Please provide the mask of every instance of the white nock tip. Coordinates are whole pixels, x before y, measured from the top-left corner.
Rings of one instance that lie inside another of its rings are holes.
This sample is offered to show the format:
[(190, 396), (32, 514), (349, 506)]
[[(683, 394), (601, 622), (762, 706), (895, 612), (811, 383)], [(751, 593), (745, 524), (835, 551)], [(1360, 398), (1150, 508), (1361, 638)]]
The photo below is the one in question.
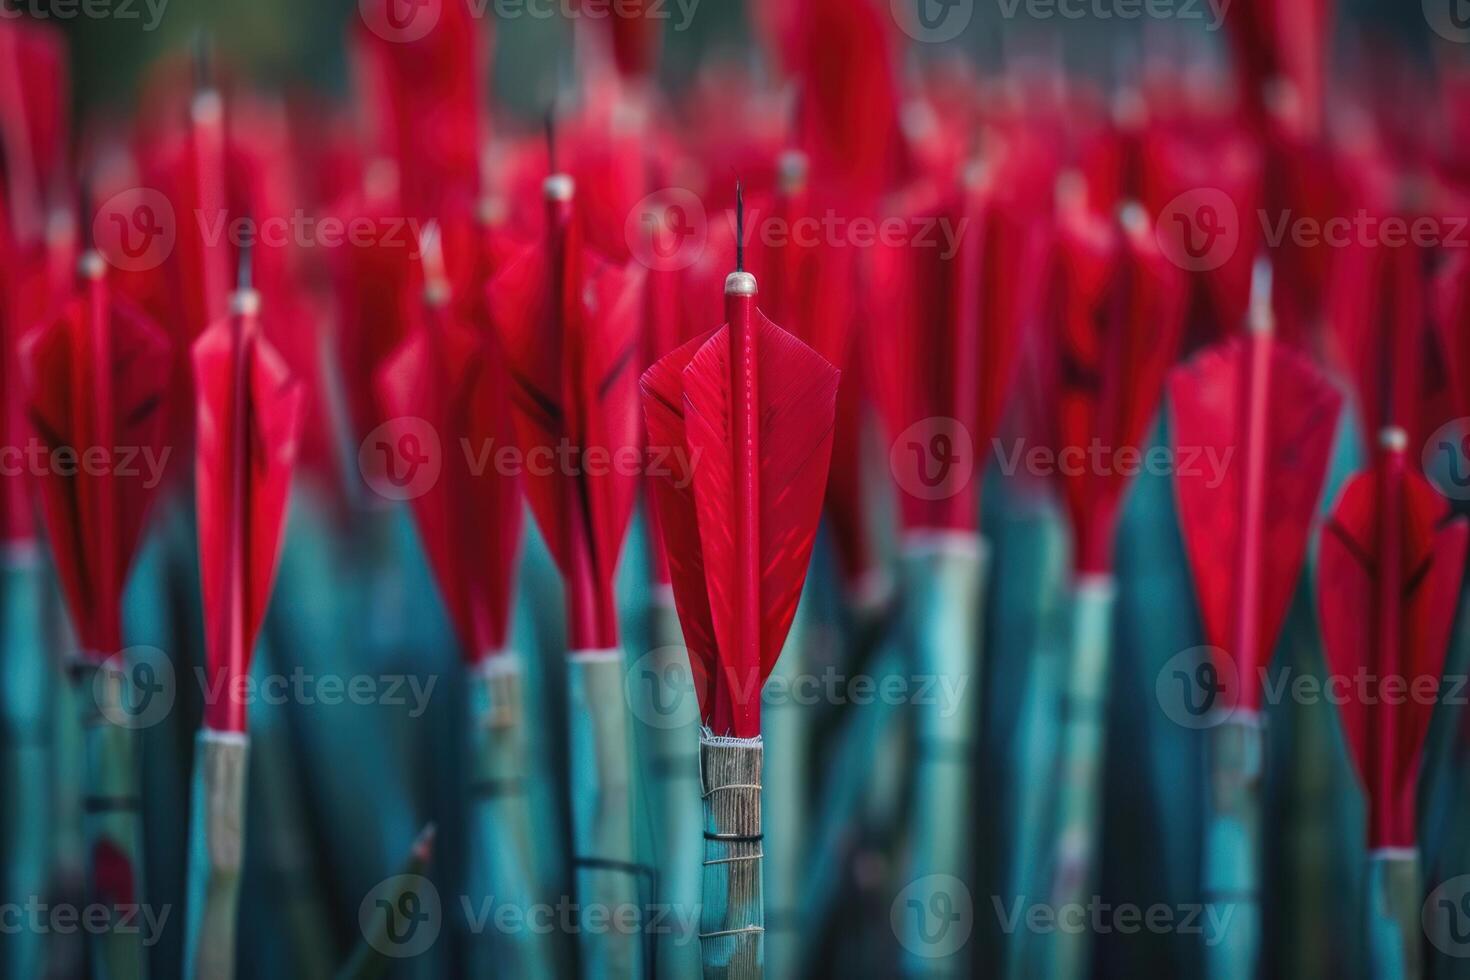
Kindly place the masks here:
[(219, 92), (212, 88), (207, 88), (196, 93), (190, 107), (191, 118), (197, 124), (210, 124), (217, 123), (223, 116), (223, 100)]
[(232, 314), (238, 316), (254, 316), (259, 314), (261, 306), (261, 296), (255, 289), (244, 289), (233, 292), (230, 298), (230, 309)]
[(78, 269), (81, 276), (90, 280), (98, 280), (104, 277), (106, 269), (106, 264), (102, 255), (97, 250), (89, 250), (82, 253), (78, 260)]
[(573, 198), (575, 191), (575, 183), (572, 176), (558, 172), (547, 177), (543, 184), (543, 194), (549, 200), (561, 202), (569, 201)]
[(751, 273), (738, 271), (728, 274), (725, 285), (725, 296), (756, 296), (758, 291), (756, 278)]
[(1397, 426), (1390, 426), (1381, 430), (1379, 434), (1379, 446), (1389, 452), (1402, 452), (1407, 449), (1408, 441), (1407, 432), (1402, 428)]
[(778, 166), (782, 188), (788, 192), (801, 189), (806, 185), (809, 167), (808, 160), (806, 154), (798, 150), (788, 150), (781, 154)]
[(1274, 331), (1274, 317), (1272, 305), (1273, 271), (1269, 261), (1261, 256), (1255, 262), (1252, 269), (1247, 327), (1253, 333), (1266, 334)]
[(1121, 224), (1128, 232), (1135, 234), (1141, 234), (1146, 228), (1148, 224), (1147, 213), (1142, 205), (1136, 201), (1129, 200), (1121, 204), (1118, 211), (1118, 217)]

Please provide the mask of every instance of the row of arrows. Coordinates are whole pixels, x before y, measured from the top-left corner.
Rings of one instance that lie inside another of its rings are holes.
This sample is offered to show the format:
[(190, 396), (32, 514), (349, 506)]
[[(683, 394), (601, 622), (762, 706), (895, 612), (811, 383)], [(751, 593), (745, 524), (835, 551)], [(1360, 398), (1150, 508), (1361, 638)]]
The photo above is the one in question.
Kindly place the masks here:
[[(661, 85), (657, 9), (575, 23), (576, 70), (538, 127), (516, 127), (489, 100), (490, 28), (465, 0), (444, 0), (430, 29), (405, 40), (365, 13), (345, 34), (354, 70), (351, 105), (255, 90), (205, 43), (150, 70), (134, 118), (95, 117), (71, 137), (65, 42), (41, 24), (0, 21), (0, 370), (0, 447), (40, 446), (50, 466), (3, 477), (6, 571), (56, 578), (72, 627), (66, 667), (81, 708), (83, 845), (87, 900), (117, 908), (146, 898), (143, 763), (125, 714), (140, 693), (123, 626), (129, 576), (161, 513), (180, 513), (196, 550), (205, 672), (212, 691), (248, 682), (295, 504), (303, 492), (331, 501), (333, 533), (353, 538), (364, 514), (406, 500), (470, 691), (463, 793), (471, 889), (526, 907), (545, 894), (540, 853), (561, 847), (581, 906), (698, 908), (698, 945), (672, 949), (634, 929), (502, 935), (479, 970), (600, 977), (801, 975), (833, 897), (891, 733), (879, 717), (848, 713), (838, 734), (761, 707), (764, 684), (818, 665), (808, 570), (830, 542), (848, 667), (978, 682), (958, 711), (916, 704), (907, 713), (894, 878), (938, 892), (893, 909), (900, 968), (911, 976), (973, 969), (973, 946), (944, 939), (956, 893), (976, 882), (983, 641), (1005, 644), (984, 617), (1013, 557), (994, 541), (986, 465), (1007, 443), (1106, 453), (1081, 467), (1007, 476), (1007, 497), (1042, 502), (1065, 516), (1069, 632), (1045, 767), (1028, 777), (1052, 824), (1035, 862), (1051, 908), (1085, 907), (1101, 888), (1106, 759), (1129, 750), (1108, 735), (1129, 467), (1106, 463), (1165, 447), (1204, 653), (1192, 671), (1211, 714), (1199, 890), (1226, 931), (1199, 953), (1206, 976), (1253, 978), (1264, 963), (1262, 790), (1267, 778), (1265, 679), (1295, 595), (1311, 579), (1328, 676), (1441, 677), (1460, 601), (1468, 528), (1450, 503), (1461, 441), (1442, 434), (1470, 407), (1470, 258), (1451, 247), (1468, 175), (1460, 143), (1466, 79), (1447, 64), (1433, 83), (1382, 57), (1388, 83), (1328, 98), (1328, 4), (1238, 0), (1227, 17), (1232, 57), (1202, 46), (1145, 59), (1103, 87), (1052, 59), (1021, 58), (988, 75), (962, 59), (904, 57), (901, 24), (879, 0), (751, 3), (763, 67), (713, 63), (677, 87)], [(1341, 703), (1341, 730), (1369, 805), (1366, 940), (1375, 977), (1421, 976), (1426, 937), (1416, 798), (1432, 706), (1375, 698)], [(238, 963), (252, 734), (244, 699), (215, 696), (202, 706), (187, 815), (186, 974), (228, 978)], [(540, 672), (515, 645), (527, 514), (563, 585), (562, 638), (565, 845), (550, 828), (534, 787)], [(344, 975), (379, 975), (421, 907), (434, 830), (416, 837), (404, 882), (369, 915)], [(640, 726), (626, 656), (630, 632), (691, 678), (699, 723), (651, 733)], [(1329, 245), (1271, 231), (1273, 220), (1328, 223), (1360, 213), (1448, 232), (1435, 243)], [(1012, 976), (1083, 977), (1098, 959), (1083, 929), (1016, 941)], [(148, 976), (150, 951), (117, 929), (94, 937), (85, 959), (99, 979)], [(649, 556), (639, 595), (649, 623), (626, 630), (620, 566), (636, 513)], [(371, 232), (326, 249), (262, 234), (308, 214)], [(1333, 453), (1356, 434), (1372, 461), (1329, 497)], [(559, 463), (509, 474), (458, 449), (496, 446)], [(167, 462), (158, 480), (80, 461), (124, 451)], [(15, 953), (16, 975), (39, 975), (39, 945)], [(769, 234), (774, 228), (824, 227), (816, 242)], [(857, 222), (906, 231), (855, 243)], [(645, 822), (659, 841), (651, 869), (638, 840)], [(640, 467), (593, 466), (631, 451)], [(33, 670), (5, 649), (0, 671)]]

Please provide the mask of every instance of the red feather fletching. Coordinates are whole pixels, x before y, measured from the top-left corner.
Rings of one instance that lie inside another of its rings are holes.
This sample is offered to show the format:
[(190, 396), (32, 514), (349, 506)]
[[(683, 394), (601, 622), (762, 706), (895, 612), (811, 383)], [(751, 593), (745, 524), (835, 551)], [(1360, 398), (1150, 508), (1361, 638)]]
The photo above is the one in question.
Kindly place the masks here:
[(167, 336), (143, 314), (113, 294), (104, 277), (101, 259), (93, 254), (75, 295), (58, 318), (26, 336), (20, 356), (26, 369), (31, 428), (48, 456), (38, 483), (52, 553), (84, 654), (104, 659), (121, 649), (120, 597), (156, 489), (154, 469), (146, 465), (122, 466), (124, 452), (138, 461), (162, 463), (167, 457), (165, 426), (171, 351)]
[[(705, 724), (716, 733), (748, 738), (760, 734), (760, 693), (786, 639), (805, 580), (828, 473), (840, 372), (817, 353), (755, 311), (753, 296), (728, 297), (732, 322), (679, 348), (650, 369), (642, 379), (650, 442), (684, 451), (683, 466), (658, 484), (656, 502), (663, 517), (677, 606), (691, 656)], [(732, 347), (741, 336), (747, 339), (732, 359)]]
[(641, 267), (611, 265), (584, 247), (570, 198), (548, 202), (553, 213), (545, 240), (513, 258), (489, 285), (487, 309), (500, 337), (511, 374), (517, 436), (527, 463), (526, 493), (539, 527), (559, 567), (568, 589), (570, 647), (573, 651), (615, 648), (619, 639), (611, 584), (637, 493), (637, 466), (626, 466), (626, 455), (640, 446), (637, 387), (644, 275)]
[(515, 442), (506, 368), (493, 336), (432, 296), (420, 306), (419, 326), (406, 343), (383, 365), (378, 382), (383, 404), (392, 415), (427, 420), (440, 437), (442, 472), (432, 488), (412, 501), (419, 532), (466, 657), (473, 663), (507, 648), (515, 558), (523, 519), (518, 480), (496, 470), (495, 456)]
[[(1230, 655), (1241, 682), (1237, 702), (1226, 707), (1259, 710), (1262, 692), (1258, 673), (1269, 661), (1301, 571), (1309, 532), (1320, 497), (1340, 412), (1341, 395), (1310, 361), (1276, 344), (1269, 335), (1253, 334), (1208, 350), (1170, 374), (1171, 432), (1179, 465), (1175, 474), (1176, 501), (1207, 642)], [(1224, 696), (1238, 696), (1234, 686)]]
[(1373, 847), (1412, 847), (1416, 842), (1416, 790), (1422, 752), (1435, 698), (1424, 698), (1424, 684), (1440, 680), (1459, 593), (1467, 541), (1467, 525), (1463, 519), (1451, 519), (1448, 504), (1423, 478), (1408, 469), (1402, 452), (1387, 451), (1372, 469), (1349, 482), (1322, 533), (1318, 577), (1319, 612), (1328, 666), (1333, 677), (1345, 678), (1339, 711), (1352, 757), (1370, 799), (1369, 845)]
[[(259, 332), (253, 308), (240, 308), (205, 331), (194, 345), (193, 356), (198, 403), (195, 480), (201, 571), (211, 686), (224, 694), (206, 705), (206, 725), (217, 731), (244, 731), (246, 706), (231, 692), (249, 672), (250, 657), (265, 613), (277, 565), (292, 472), (297, 454), (303, 392), (280, 356)], [(255, 293), (236, 293), (236, 304), (259, 302)]]

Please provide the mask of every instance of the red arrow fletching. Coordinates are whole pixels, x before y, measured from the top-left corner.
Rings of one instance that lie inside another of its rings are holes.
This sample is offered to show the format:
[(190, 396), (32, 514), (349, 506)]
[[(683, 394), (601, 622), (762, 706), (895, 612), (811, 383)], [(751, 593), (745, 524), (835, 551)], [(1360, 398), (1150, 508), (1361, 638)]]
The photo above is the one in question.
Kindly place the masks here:
[[(549, 202), (553, 214), (545, 241), (515, 256), (488, 286), (488, 312), (498, 331), (511, 374), (517, 436), (527, 462), (526, 493), (535, 517), (568, 587), (569, 643), (573, 651), (615, 648), (618, 636), (612, 581), (636, 496), (637, 468), (619, 463), (640, 445), (637, 382), (644, 274), (639, 267), (610, 265), (582, 246), (569, 194)], [(548, 185), (570, 189), (570, 180), (555, 176)]]
[(260, 334), (256, 317), (257, 293), (236, 293), (232, 315), (207, 329), (193, 345), (193, 358), (198, 401), (195, 479), (201, 574), (211, 687), (226, 693), (206, 705), (206, 725), (217, 731), (245, 731), (245, 705), (229, 692), (248, 674), (251, 655), (265, 613), (277, 565), (301, 420), (302, 390), (280, 356)]
[(727, 295), (730, 323), (668, 355), (644, 375), (643, 391), (651, 441), (687, 451), (686, 468), (661, 481), (657, 498), (667, 537), (675, 596), (698, 683), (705, 724), (717, 733), (749, 738), (760, 734), (759, 694), (784, 644), (801, 593), (818, 524), (832, 446), (839, 372), (816, 352), (766, 319), (754, 306), (754, 295)]
[[(31, 332), (24, 341), (21, 356), (27, 375), (31, 428), (48, 455), (38, 486), (54, 560), (84, 654), (106, 658), (121, 649), (120, 597), (155, 493), (147, 466), (122, 467), (121, 454), (162, 464), (166, 457), (165, 420), (171, 350), (167, 336), (144, 315), (114, 295), (104, 278), (102, 259), (94, 253), (84, 259), (86, 271), (76, 293), (59, 318)], [(91, 461), (101, 452), (103, 466)]]
[[(1339, 712), (1352, 757), (1371, 801), (1369, 844), (1373, 847), (1412, 847), (1417, 841), (1415, 800), (1421, 755), (1435, 699), (1422, 697), (1424, 678), (1440, 681), (1466, 555), (1467, 527), (1464, 519), (1451, 519), (1448, 504), (1421, 476), (1407, 468), (1401, 448), (1383, 453), (1373, 469), (1349, 482), (1322, 533), (1318, 577), (1319, 615), (1329, 669), (1334, 677), (1345, 677), (1348, 696), (1339, 701)], [(1385, 684), (1393, 677), (1406, 685), (1398, 697)], [(1361, 696), (1360, 678), (1367, 678), (1366, 697)]]
[[(1303, 565), (1309, 530), (1320, 499), (1341, 406), (1341, 396), (1323, 374), (1305, 358), (1276, 344), (1269, 334), (1252, 333), (1205, 352), (1171, 372), (1168, 386), (1176, 461), (1175, 488), (1180, 523), (1207, 642), (1230, 655), (1241, 680), (1236, 708), (1259, 710), (1262, 693), (1258, 675), (1269, 661)], [(1217, 460), (1219, 473), (1202, 461)]]

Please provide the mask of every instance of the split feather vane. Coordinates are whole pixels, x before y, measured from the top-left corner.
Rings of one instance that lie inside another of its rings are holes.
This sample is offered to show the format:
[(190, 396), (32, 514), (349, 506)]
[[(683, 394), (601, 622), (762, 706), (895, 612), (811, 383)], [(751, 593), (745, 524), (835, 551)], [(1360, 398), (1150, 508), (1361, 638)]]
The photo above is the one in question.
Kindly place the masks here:
[[(202, 592), (207, 629), (206, 652), (213, 690), (230, 691), (246, 677), (276, 571), (300, 429), (303, 391), (280, 355), (261, 333), (258, 318), (260, 295), (245, 287), (233, 296), (230, 315), (204, 331), (192, 347), (198, 401), (195, 476)], [(207, 703), (205, 724), (215, 731), (244, 732), (246, 727), (245, 706), (238, 698), (226, 696)]]
[[(611, 584), (636, 497), (637, 475), (615, 460), (640, 444), (637, 393), (643, 282), (641, 268), (613, 265), (583, 245), (579, 219), (569, 197), (547, 202), (554, 215), (542, 241), (516, 254), (488, 285), (488, 313), (499, 334), (511, 377), (517, 437), (523, 451), (555, 462), (527, 475), (524, 488), (534, 516), (568, 587), (570, 650), (614, 649), (619, 637)], [(564, 175), (555, 175), (548, 184), (571, 187)], [(594, 464), (599, 455), (610, 465)]]
[[(153, 322), (110, 288), (101, 257), (94, 252), (84, 255), (77, 290), (56, 318), (28, 333), (20, 352), (29, 394), (29, 418), (31, 430), (49, 454), (68, 453), (79, 459), (98, 448), (112, 456), (123, 446), (162, 460), (167, 439), (164, 423), (169, 400), (168, 373), (172, 352), (168, 337)], [(53, 559), (84, 655), (104, 660), (121, 649), (121, 595), (157, 487), (149, 486), (146, 467), (46, 467), (37, 485)]]
[[(1452, 518), (1447, 501), (1405, 463), (1400, 429), (1398, 446), (1382, 451), (1372, 468), (1349, 481), (1322, 532), (1318, 576), (1319, 613), (1328, 667), (1334, 676), (1371, 678), (1380, 683), (1400, 677), (1413, 689), (1426, 677), (1440, 680), (1457, 603), (1466, 551), (1467, 527), (1464, 518)], [(1417, 841), (1416, 790), (1422, 754), (1433, 705), (1423, 698), (1348, 697), (1339, 702), (1339, 713), (1353, 762), (1370, 800), (1369, 844), (1373, 849), (1413, 847)]]
[(1171, 371), (1168, 381), (1172, 437), (1181, 459), (1186, 447), (1217, 461), (1218, 473), (1208, 466), (1176, 469), (1174, 484), (1181, 528), (1208, 645), (1227, 652), (1241, 682), (1221, 690), (1225, 709), (1259, 711), (1263, 689), (1256, 680), (1269, 661), (1303, 566), (1309, 533), (1321, 495), (1341, 407), (1341, 394), (1309, 359), (1275, 342), (1270, 332), (1269, 286), (1256, 295), (1251, 331), (1209, 349)]
[(718, 735), (752, 738), (760, 734), (760, 692), (780, 653), (795, 614), (815, 538), (830, 461), (840, 372), (806, 344), (769, 321), (755, 306), (752, 278), (737, 272), (751, 282), (752, 293), (727, 296), (727, 322), (717, 330), (684, 344), (645, 373), (642, 386), (651, 442), (687, 449), (686, 470), (660, 482), (656, 499), (666, 530), (673, 584), (706, 727)]
[(378, 385), (384, 405), (393, 416), (425, 418), (440, 436), (444, 459), (442, 473), (429, 491), (413, 499), (414, 514), (422, 541), (467, 660), (475, 663), (507, 649), (514, 570), (522, 521), (521, 498), (516, 478), (495, 471), (488, 453), (515, 442), (507, 372), (493, 336), (460, 314), (431, 237), (427, 233), (419, 249), (424, 257), (424, 288), (413, 333), (380, 369)]

